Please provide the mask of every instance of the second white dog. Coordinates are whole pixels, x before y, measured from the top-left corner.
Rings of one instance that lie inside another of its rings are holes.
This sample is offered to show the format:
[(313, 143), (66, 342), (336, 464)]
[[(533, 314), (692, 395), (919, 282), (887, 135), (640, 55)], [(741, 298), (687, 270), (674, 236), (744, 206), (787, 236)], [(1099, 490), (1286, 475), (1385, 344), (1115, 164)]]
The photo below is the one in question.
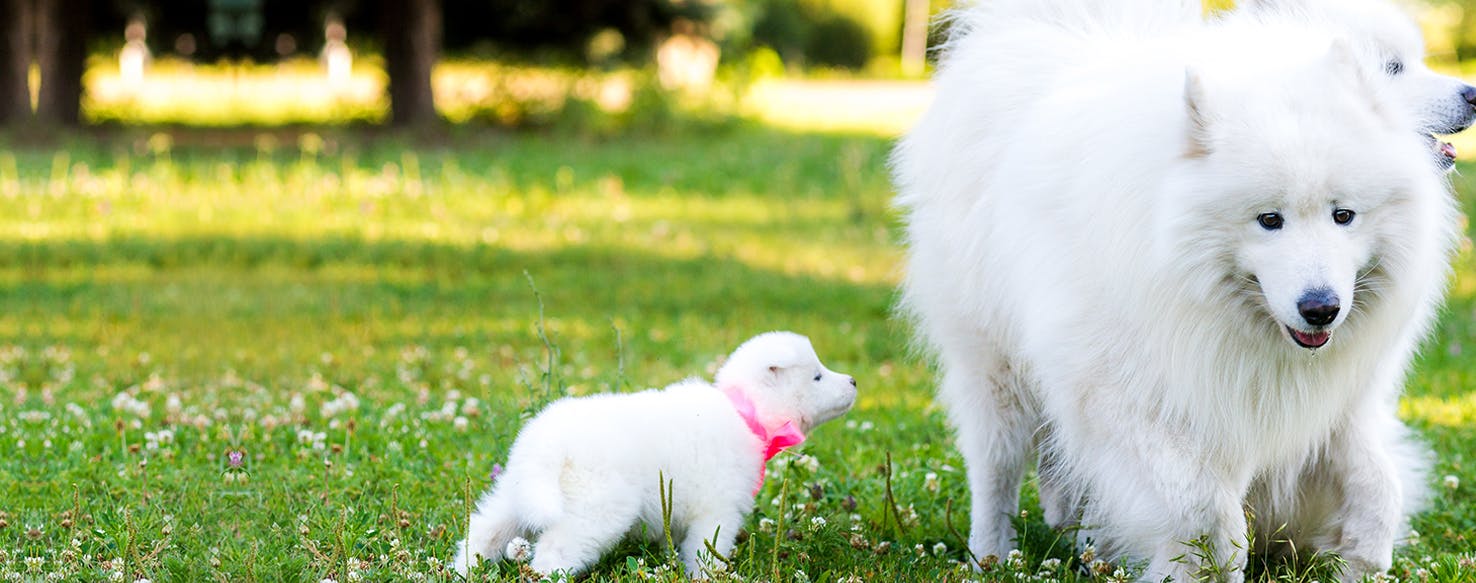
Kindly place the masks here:
[(549, 406), (523, 428), (511, 449), (506, 469), (470, 516), (468, 537), (460, 545), (455, 567), (464, 575), (477, 557), (500, 561), (506, 545), (516, 537), (537, 534), (531, 567), (542, 574), (582, 572), (627, 534), (644, 529), (653, 538), (663, 537), (661, 479), (671, 484), (670, 528), (688, 575), (700, 574), (709, 560), (706, 542), (722, 554), (728, 553), (761, 485), (765, 462), (783, 448), (799, 443), (812, 428), (849, 410), (856, 396), (855, 378), (826, 369), (805, 337), (787, 332), (772, 332), (752, 338), (737, 349), (717, 373), (715, 386), (693, 378), (659, 390), (563, 399)]

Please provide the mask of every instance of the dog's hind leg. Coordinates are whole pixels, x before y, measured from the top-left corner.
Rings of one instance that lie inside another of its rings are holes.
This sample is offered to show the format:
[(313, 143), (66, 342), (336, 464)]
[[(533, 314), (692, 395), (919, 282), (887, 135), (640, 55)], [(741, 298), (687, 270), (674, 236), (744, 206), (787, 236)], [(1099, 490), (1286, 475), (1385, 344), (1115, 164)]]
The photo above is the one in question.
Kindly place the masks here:
[(506, 545), (518, 534), (520, 528), (517, 514), (505, 495), (501, 495), (495, 490), (483, 496), (469, 519), (467, 537), (458, 546), (458, 552), (453, 563), (459, 573), (465, 575), (476, 562), (479, 556), (484, 560), (495, 562), (502, 559)]
[(544, 529), (538, 538), (530, 566), (536, 571), (545, 575), (560, 573), (571, 576), (582, 572), (599, 559), (601, 555), (622, 539), (636, 523), (639, 507), (623, 500), (600, 496), (592, 492), (589, 497), (566, 504), (564, 513)]
[(1016, 534), (1011, 521), (1018, 510), (1020, 486), (1039, 415), (1033, 399), (1024, 392), (1024, 383), (1002, 355), (988, 349), (981, 351), (945, 351), (942, 358), (943, 379), (938, 396), (945, 404), (951, 422), (957, 432), (957, 442), (965, 461), (971, 492), (970, 550), (979, 560), (991, 555), (1001, 559), (1014, 547)]

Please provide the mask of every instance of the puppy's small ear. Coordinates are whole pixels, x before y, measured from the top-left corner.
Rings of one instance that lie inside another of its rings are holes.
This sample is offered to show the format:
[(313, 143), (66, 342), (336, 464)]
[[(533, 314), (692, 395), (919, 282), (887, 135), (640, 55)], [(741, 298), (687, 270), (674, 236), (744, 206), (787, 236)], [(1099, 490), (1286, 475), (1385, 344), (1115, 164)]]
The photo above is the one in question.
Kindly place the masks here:
[(1184, 94), (1185, 104), (1188, 121), (1187, 147), (1185, 156), (1189, 158), (1201, 158), (1207, 156), (1210, 152), (1210, 134), (1211, 120), (1206, 110), (1207, 106), (1203, 84), (1198, 74), (1192, 70), (1186, 70)]

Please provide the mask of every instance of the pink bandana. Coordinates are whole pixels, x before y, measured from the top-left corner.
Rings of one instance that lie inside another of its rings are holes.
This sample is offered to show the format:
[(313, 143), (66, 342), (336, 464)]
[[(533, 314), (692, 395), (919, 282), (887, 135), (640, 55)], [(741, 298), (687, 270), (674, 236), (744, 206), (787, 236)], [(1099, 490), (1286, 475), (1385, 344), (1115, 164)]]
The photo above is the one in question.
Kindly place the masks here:
[[(793, 421), (786, 421), (776, 429), (770, 431), (758, 420), (755, 406), (752, 400), (736, 388), (725, 388), (723, 391), (749, 429), (761, 442), (764, 462), (768, 461), (784, 449), (802, 443), (806, 437), (796, 426)], [(766, 468), (761, 464), (753, 493), (757, 494), (762, 487)]]

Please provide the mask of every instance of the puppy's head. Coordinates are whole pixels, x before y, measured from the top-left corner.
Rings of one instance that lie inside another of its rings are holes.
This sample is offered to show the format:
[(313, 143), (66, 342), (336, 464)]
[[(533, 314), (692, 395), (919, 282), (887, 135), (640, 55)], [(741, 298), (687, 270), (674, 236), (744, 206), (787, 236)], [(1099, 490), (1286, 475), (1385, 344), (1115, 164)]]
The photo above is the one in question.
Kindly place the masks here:
[(769, 332), (750, 339), (733, 352), (716, 374), (717, 386), (741, 388), (756, 404), (761, 414), (796, 421), (806, 433), (815, 426), (840, 416), (853, 405), (857, 392), (856, 382), (853, 377), (830, 370), (821, 363), (807, 337), (788, 332)]
[(1476, 123), (1476, 89), (1456, 78), (1436, 73), (1425, 65), (1424, 40), (1416, 23), (1396, 5), (1387, 0), (1249, 0), (1245, 8), (1263, 19), (1292, 21), (1323, 32), (1350, 47), (1367, 75), (1401, 112), (1413, 130), (1425, 140), (1439, 165), (1447, 170), (1454, 165), (1456, 151), (1452, 147), (1433, 136), (1458, 133)]

